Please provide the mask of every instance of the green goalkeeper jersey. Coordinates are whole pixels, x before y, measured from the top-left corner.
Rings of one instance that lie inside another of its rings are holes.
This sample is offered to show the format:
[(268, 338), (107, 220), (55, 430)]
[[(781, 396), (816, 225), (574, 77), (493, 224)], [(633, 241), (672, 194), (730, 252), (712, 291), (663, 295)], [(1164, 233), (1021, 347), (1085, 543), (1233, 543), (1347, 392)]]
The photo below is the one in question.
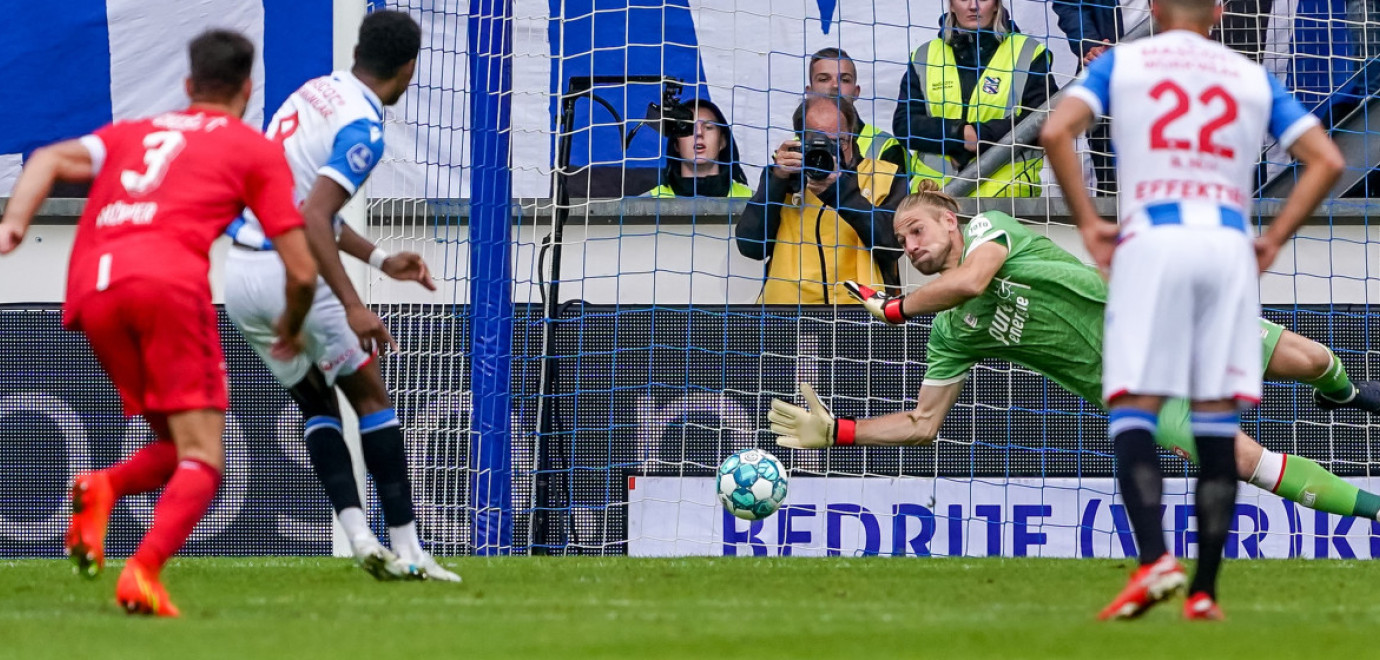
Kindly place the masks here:
[(1037, 235), (1007, 214), (991, 211), (973, 217), (962, 230), (964, 260), (980, 245), (995, 241), (1010, 251), (984, 293), (935, 317), (927, 346), (928, 360), (925, 383), (939, 385), (959, 382), (980, 359), (1000, 359), (1043, 374), (1066, 389), (1092, 403), (1101, 402), (1103, 316), (1108, 287), (1095, 269), (1086, 265), (1045, 236)]

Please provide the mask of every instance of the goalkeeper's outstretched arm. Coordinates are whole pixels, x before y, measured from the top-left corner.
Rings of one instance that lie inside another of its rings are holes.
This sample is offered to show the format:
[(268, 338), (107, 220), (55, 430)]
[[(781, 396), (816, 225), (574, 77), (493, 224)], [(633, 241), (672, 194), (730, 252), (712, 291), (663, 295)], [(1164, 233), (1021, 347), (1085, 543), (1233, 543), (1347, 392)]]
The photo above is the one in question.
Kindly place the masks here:
[[(981, 295), (1004, 264), (1009, 252), (1006, 246), (992, 241), (979, 246), (960, 264), (945, 268), (937, 278), (903, 296), (893, 296), (850, 280), (842, 283), (846, 291), (863, 305), (877, 319), (893, 324), (902, 324), (915, 315), (940, 312), (951, 309)], [(964, 247), (960, 243), (954, 257), (955, 262)]]
[(835, 445), (896, 446), (926, 445), (934, 441), (945, 418), (956, 402), (962, 387), (962, 382), (942, 385), (922, 385), (915, 408), (874, 418), (855, 420), (847, 417), (835, 418), (819, 400), (809, 383), (800, 383), (801, 394), (808, 404), (805, 408), (774, 398), (768, 417), (771, 431), (778, 436), (776, 441), (779, 446), (797, 449), (820, 449)]

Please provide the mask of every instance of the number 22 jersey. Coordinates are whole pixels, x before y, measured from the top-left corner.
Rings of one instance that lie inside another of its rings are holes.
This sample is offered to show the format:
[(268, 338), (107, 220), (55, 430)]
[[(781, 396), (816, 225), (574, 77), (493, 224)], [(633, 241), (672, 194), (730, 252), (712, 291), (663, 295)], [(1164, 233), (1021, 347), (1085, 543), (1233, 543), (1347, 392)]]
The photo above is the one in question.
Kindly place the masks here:
[(1225, 46), (1187, 30), (1172, 30), (1156, 36), (1116, 46), (1089, 64), (1082, 79), (1067, 92), (1086, 103), (1096, 114), (1111, 116), (1111, 135), (1117, 159), (1122, 234), (1127, 235), (1158, 225), (1229, 226), (1245, 232), (1251, 209), (1256, 170), (1267, 132), (1287, 148), (1318, 121), (1262, 67)]
[(79, 140), (91, 155), (94, 181), (76, 233), (69, 267), (64, 318), (70, 326), (84, 298), (131, 278), (150, 280), (198, 294), (210, 305), (209, 253), (212, 243), (247, 206), (264, 220), (266, 232), (272, 237), (303, 225), (294, 203), (291, 173), (280, 148), (235, 117), (213, 110), (194, 107), (187, 110), (108, 125)]

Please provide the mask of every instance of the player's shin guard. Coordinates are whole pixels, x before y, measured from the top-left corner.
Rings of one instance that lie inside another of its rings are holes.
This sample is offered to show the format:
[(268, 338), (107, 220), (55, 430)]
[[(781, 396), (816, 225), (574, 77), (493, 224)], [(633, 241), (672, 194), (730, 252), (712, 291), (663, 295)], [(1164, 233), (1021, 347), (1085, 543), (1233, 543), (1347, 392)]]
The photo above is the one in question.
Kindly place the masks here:
[(350, 508), (361, 509), (361, 501), (349, 451), (344, 439), (340, 419), (323, 415), (310, 417), (304, 424), (304, 438), (314, 470), (333, 507), (337, 514)]
[(184, 459), (179, 462), (155, 508), (153, 524), (143, 539), (132, 559), (155, 575), (159, 572), (168, 559), (182, 547), (198, 521), (202, 518), (212, 501), (221, 480), (221, 474), (219, 470), (201, 461), (193, 459)]
[(1163, 479), (1156, 452), (1154, 434), (1158, 418), (1155, 414), (1130, 408), (1114, 408), (1109, 415), (1109, 432), (1115, 452), (1117, 476), (1122, 498), (1131, 521), (1138, 548), (1138, 559), (1141, 566), (1153, 563), (1167, 552), (1163, 534), (1160, 505), (1162, 497)]
[(360, 417), (361, 444), (367, 468), (374, 480), (387, 525), (391, 528), (407, 526), (414, 521), (414, 514), (405, 448), (399, 422), (393, 409), (387, 409)]
[(1254, 485), (1307, 507), (1334, 514), (1376, 520), (1380, 513), (1380, 496), (1357, 488), (1331, 473), (1315, 462), (1301, 456), (1282, 454), (1264, 450), (1250, 482)]
[(177, 451), (172, 441), (159, 439), (145, 446), (123, 461), (104, 470), (112, 490), (116, 497), (145, 493), (161, 487), (168, 482), (177, 466)]
[(1199, 558), (1190, 589), (1190, 593), (1205, 593), (1215, 599), (1216, 578), (1222, 561), (1222, 555), (1234, 514), (1238, 480), (1235, 457), (1235, 436), (1240, 422), (1237, 413), (1207, 413), (1193, 412), (1192, 425), (1200, 459), (1198, 479), (1195, 492), (1195, 507), (1198, 531)]

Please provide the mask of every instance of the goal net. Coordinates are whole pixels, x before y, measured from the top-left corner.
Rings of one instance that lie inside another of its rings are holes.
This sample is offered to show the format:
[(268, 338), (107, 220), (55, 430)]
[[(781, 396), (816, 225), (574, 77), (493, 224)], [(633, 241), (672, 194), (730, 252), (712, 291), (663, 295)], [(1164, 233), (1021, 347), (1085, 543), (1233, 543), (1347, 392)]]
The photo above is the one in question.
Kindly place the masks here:
[[(776, 447), (765, 417), (773, 398), (801, 405), (800, 383), (810, 383), (836, 416), (870, 417), (912, 409), (926, 373), (931, 316), (897, 328), (875, 321), (831, 284), (856, 278), (904, 291), (926, 284), (903, 256), (857, 245), (863, 236), (788, 194), (771, 205), (798, 213), (794, 235), (750, 214), (747, 200), (788, 138), (809, 138), (794, 117), (808, 88), (854, 96), (861, 156), (901, 179), (933, 176), (959, 197), (964, 216), (996, 208), (1085, 259), (1058, 189), (1033, 147), (1046, 99), (1072, 82), (1103, 33), (1130, 40), (1147, 31), (1145, 0), (1003, 0), (1005, 14), (954, 17), (971, 6), (942, 0), (370, 0), (369, 7), (407, 10), (424, 27), (414, 85), (386, 115), (387, 153), (349, 217), (388, 252), (418, 251), (429, 263), (436, 292), (358, 266), (351, 276), (403, 349), (381, 362), (406, 438), (424, 542), (436, 553), (1123, 556), (1133, 549), (1099, 409), (1031, 371), (994, 360), (979, 362), (932, 446), (795, 451)], [(1266, 316), (1339, 355), (1355, 381), (1378, 379), (1377, 88), (1380, 87), (1380, 9), (1375, 0), (1225, 0), (1223, 26), (1213, 36), (1262, 64), (1324, 122), (1348, 159), (1348, 170), (1329, 199), (1260, 282)], [(143, 423), (120, 417), (118, 399), (79, 336), (61, 331), (59, 277), (0, 278), (0, 556), (58, 556), (66, 518), (64, 483), (74, 473), (111, 464), (150, 437)], [(227, 432), (227, 484), (186, 550), (190, 554), (320, 553), (330, 549), (329, 510), (300, 441), (300, 416), (267, 371), (222, 318), (232, 398)], [(1305, 458), (1374, 493), (1376, 424), (1365, 413), (1318, 410), (1306, 385), (1267, 381), (1263, 404), (1242, 427), (1267, 448)], [(1306, 490), (1296, 503), (1244, 485), (1229, 556), (1380, 556), (1376, 523), (1319, 512)], [(961, 33), (961, 21), (992, 19), (991, 34), (951, 43), (956, 124), (928, 135), (953, 149), (948, 161), (907, 153), (925, 130), (902, 123), (910, 138), (889, 147), (905, 78), (935, 71), (942, 89), (946, 49), (930, 50), (950, 16)], [(325, 72), (330, 20), (275, 12), (234, 18), (264, 34), (266, 89), (255, 103), (274, 105), (301, 81)], [(765, 521), (740, 521), (725, 513), (713, 494), (715, 469), (726, 456), (744, 447), (773, 451), (791, 472), (787, 506)], [(1191, 500), (1192, 467), (1167, 451), (1165, 526), (1181, 556), (1196, 553)], [(1287, 155), (1272, 147), (1261, 157), (1256, 223), (1269, 223), (1296, 180)], [(129, 553), (149, 521), (154, 495), (132, 498), (112, 518), (112, 555)], [(73, 229), (43, 224), (21, 253), (6, 258), (41, 268), (62, 262)], [(111, 90), (111, 112), (145, 96), (143, 85), (77, 85), (72, 89)], [(111, 68), (129, 69), (121, 52), (154, 62), (142, 40), (111, 40)], [(1110, 154), (1096, 133), (1079, 143), (1090, 181)], [(12, 141), (0, 161), (0, 190), (8, 190), (21, 152), (35, 146)], [(284, 38), (318, 45), (320, 62), (284, 56)], [(677, 138), (677, 109), (703, 119), (699, 132)], [(86, 42), (134, 25), (109, 16)], [(1013, 66), (963, 68), (971, 58), (1008, 57)], [(871, 165), (870, 201), (892, 192)], [(56, 217), (76, 217), (80, 199), (47, 207)], [(1102, 214), (1115, 216), (1117, 197), (1095, 197)], [(339, 24), (336, 35), (354, 33), (358, 17)], [(986, 126), (970, 141), (957, 124)]]
[[(845, 51), (855, 68), (858, 120), (888, 135), (913, 55), (939, 36), (951, 3), (935, 1), (713, 0), (474, 3), (484, 17), (443, 2), (388, 2), (419, 17), (427, 34), (417, 80), (388, 125), (390, 151), (370, 190), (369, 229), (390, 249), (416, 248), (426, 256), (442, 289), (433, 295), (373, 277), (367, 289), (405, 347), (385, 368), (407, 430), (425, 538), (442, 552), (477, 552), (476, 522), (489, 510), (512, 526), (501, 551), (609, 554), (821, 554), (1121, 556), (1134, 549), (1116, 491), (1104, 414), (1098, 408), (1025, 369), (992, 360), (977, 365), (933, 446), (796, 451), (776, 448), (764, 417), (774, 397), (800, 404), (798, 383), (811, 383), (836, 415), (866, 417), (911, 409), (925, 375), (930, 316), (897, 328), (879, 323), (845, 298), (818, 305), (764, 300), (765, 266), (735, 236), (747, 202), (728, 193), (658, 195), (658, 186), (683, 185), (683, 152), (655, 109), (677, 91), (681, 103), (722, 112), (714, 136), (692, 135), (684, 149), (701, 148), (751, 192), (782, 141), (800, 135), (792, 117), (810, 83), (811, 55), (829, 47)], [(1267, 317), (1334, 349), (1357, 381), (1376, 370), (1376, 240), (1363, 187), (1324, 207), (1261, 283)], [(1363, 23), (1336, 1), (1228, 2), (1219, 39), (1263, 64), (1338, 132), (1364, 137), (1365, 116)], [(1305, 386), (1268, 382), (1264, 403), (1243, 427), (1271, 450), (1308, 457), (1370, 490), (1376, 429), (1364, 413), (1319, 411)], [(1370, 556), (1375, 525), (1322, 514), (1245, 485), (1229, 554), (1244, 556)], [(1014, 142), (1015, 154), (1035, 146), (1021, 120), (1047, 111), (1042, 98), (1072, 83), (1087, 44), (1073, 45), (1051, 3), (1007, 0), (1002, 32), (1028, 36), (1042, 54), (1026, 73), (1047, 80), (1047, 92), (979, 145), (971, 160), (951, 162), (949, 189), (964, 193), (998, 177), (980, 156)], [(511, 312), (505, 326), (475, 304), (477, 253), (498, 248), (474, 243), (481, 206), (503, 192), (474, 186), (473, 130), (498, 130), (511, 175)], [(765, 521), (750, 523), (727, 516), (715, 499), (714, 470), (725, 456), (746, 446), (773, 450), (792, 473), (787, 507)], [(472, 333), (495, 327), (509, 331), (507, 464), (481, 460)], [(963, 211), (1006, 210), (1080, 257), (1086, 258), (1047, 170), (1024, 198), (963, 199)], [(1167, 526), (1178, 554), (1195, 553), (1189, 463), (1165, 452)], [(1146, 3), (1123, 3), (1116, 28), (1129, 39), (1146, 32)], [(1273, 149), (1260, 170), (1262, 187), (1286, 185), (1288, 157)], [(490, 19), (508, 25), (510, 42), (476, 49), (475, 27)], [(927, 282), (901, 258), (895, 285), (907, 290)], [(503, 122), (477, 116), (486, 98), (507, 107)], [(1081, 142), (1090, 175), (1104, 145)], [(1279, 205), (1266, 200), (1255, 219), (1266, 223)], [(989, 72), (975, 73), (977, 86), (1004, 84)], [(1113, 216), (1116, 197), (1102, 194), (1099, 209)], [(495, 473), (509, 489), (494, 499)], [(795, 236), (796, 247), (828, 242)]]

